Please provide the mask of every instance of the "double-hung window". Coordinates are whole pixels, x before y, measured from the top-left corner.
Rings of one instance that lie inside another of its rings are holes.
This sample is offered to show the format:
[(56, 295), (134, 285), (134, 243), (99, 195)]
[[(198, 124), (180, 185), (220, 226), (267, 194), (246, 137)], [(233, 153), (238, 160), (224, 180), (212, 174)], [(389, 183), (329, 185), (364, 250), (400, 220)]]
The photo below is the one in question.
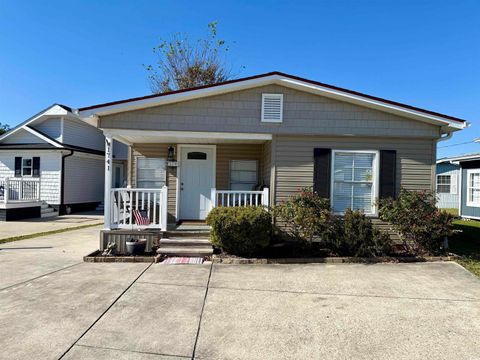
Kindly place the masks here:
[(360, 210), (367, 214), (375, 214), (376, 211), (375, 206), (377, 183), (378, 176), (377, 171), (378, 153), (375, 151), (353, 151), (333, 150), (332, 155), (332, 207), (335, 213), (344, 213), (346, 209)]
[(258, 165), (256, 160), (232, 160), (230, 163), (230, 190), (252, 190), (257, 183), (257, 169)]
[(33, 167), (32, 158), (22, 158), (22, 176), (32, 176), (32, 171)]
[(153, 188), (157, 189), (163, 187), (166, 183), (166, 158), (161, 158), (137, 157), (136, 179), (136, 183), (138, 188)]
[(467, 171), (467, 206), (480, 206), (480, 169), (472, 169)]
[(437, 193), (450, 193), (451, 191), (451, 176), (449, 175), (437, 175)]

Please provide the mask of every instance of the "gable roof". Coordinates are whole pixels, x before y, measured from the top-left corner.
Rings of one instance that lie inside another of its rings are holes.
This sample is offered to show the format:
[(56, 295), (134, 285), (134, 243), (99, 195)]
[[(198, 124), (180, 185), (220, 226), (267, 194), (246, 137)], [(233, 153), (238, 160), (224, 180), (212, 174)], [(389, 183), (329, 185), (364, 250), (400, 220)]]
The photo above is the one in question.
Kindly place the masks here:
[(466, 120), (432, 111), (393, 101), (347, 89), (307, 79), (275, 71), (263, 74), (193, 88), (174, 91), (160, 94), (156, 94), (110, 102), (79, 108), (77, 113), (82, 117), (101, 116), (178, 102), (250, 88), (271, 84), (277, 84), (359, 105), (372, 108), (444, 127), (451, 131), (459, 130), (468, 126)]
[[(29, 126), (28, 125), (33, 123), (47, 116), (52, 116), (56, 115), (59, 116), (72, 115), (74, 116), (71, 108), (64, 105), (58, 104), (55, 103), (45, 109), (34, 115), (10, 130), (0, 136), (0, 142), (4, 139), (10, 136), (15, 133), (21, 129), (23, 129), (30, 132), (45, 141), (49, 142), (53, 141), (61, 146), (60, 143), (37, 130)], [(49, 140), (45, 140), (44, 137), (50, 138)]]

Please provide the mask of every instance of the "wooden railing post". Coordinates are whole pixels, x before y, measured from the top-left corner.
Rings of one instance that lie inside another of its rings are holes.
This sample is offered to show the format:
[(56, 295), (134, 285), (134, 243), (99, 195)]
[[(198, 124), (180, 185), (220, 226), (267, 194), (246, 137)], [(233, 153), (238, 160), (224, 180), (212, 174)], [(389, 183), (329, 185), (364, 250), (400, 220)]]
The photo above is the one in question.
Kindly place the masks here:
[(261, 199), (262, 205), (263, 206), (268, 207), (269, 205), (269, 188), (267, 187), (266, 186), (263, 190), (262, 197), (262, 201)]
[(161, 230), (163, 231), (167, 231), (168, 213), (168, 190), (167, 186), (163, 186), (161, 192)]

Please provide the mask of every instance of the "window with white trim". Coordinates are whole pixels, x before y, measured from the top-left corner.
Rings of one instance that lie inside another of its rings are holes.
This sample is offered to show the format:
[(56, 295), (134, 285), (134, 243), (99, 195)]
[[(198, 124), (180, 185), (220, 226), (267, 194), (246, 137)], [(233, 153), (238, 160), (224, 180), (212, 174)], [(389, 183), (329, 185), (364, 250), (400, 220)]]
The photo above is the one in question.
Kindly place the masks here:
[(333, 161), (332, 166), (332, 207), (335, 213), (342, 213), (349, 208), (353, 210), (360, 210), (367, 214), (375, 214), (375, 209), (376, 185), (378, 181), (377, 166), (376, 164), (378, 156), (377, 152), (373, 151), (348, 151), (334, 150), (332, 154)]
[(480, 206), (480, 170), (478, 169), (467, 170), (467, 206)]
[(166, 158), (137, 157), (136, 178), (136, 184), (138, 188), (159, 188), (163, 187), (166, 183)]
[(257, 171), (258, 165), (256, 160), (230, 160), (230, 190), (252, 190), (258, 182), (257, 179)]
[(32, 158), (22, 158), (22, 176), (32, 176), (32, 172), (33, 166)]
[(451, 176), (449, 175), (437, 175), (437, 193), (451, 193)]
[(261, 122), (266, 122), (281, 123), (283, 120), (283, 94), (262, 94)]

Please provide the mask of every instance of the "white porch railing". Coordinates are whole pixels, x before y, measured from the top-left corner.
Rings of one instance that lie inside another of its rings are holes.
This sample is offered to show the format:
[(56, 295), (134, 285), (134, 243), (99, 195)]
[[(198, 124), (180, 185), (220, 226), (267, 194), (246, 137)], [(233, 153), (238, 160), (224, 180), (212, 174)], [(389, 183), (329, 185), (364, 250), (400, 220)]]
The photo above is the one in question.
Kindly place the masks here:
[(218, 190), (213, 188), (211, 193), (212, 203), (212, 207), (221, 206), (235, 207), (238, 206), (269, 206), (269, 188), (264, 188), (263, 190), (257, 191), (231, 190)]
[[(125, 188), (117, 188), (111, 189), (110, 220), (110, 224), (106, 224), (110, 229), (121, 228), (134, 229), (155, 228), (167, 231), (167, 193), (168, 189), (165, 185), (162, 189)], [(149, 224), (137, 224), (132, 210), (140, 210), (149, 220)]]
[(27, 202), (40, 201), (40, 178), (5, 178), (0, 180), (0, 201), (5, 203), (23, 202)]

